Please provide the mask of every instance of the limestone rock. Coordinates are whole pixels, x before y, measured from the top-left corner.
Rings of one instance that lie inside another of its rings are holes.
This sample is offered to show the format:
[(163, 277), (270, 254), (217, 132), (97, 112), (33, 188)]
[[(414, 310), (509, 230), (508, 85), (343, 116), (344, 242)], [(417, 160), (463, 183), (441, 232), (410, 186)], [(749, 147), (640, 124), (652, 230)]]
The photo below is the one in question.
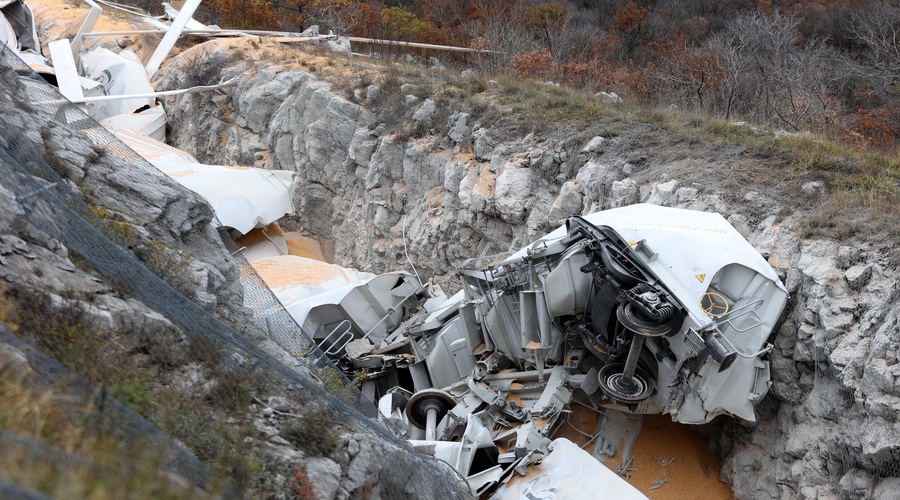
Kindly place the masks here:
[(848, 498), (868, 498), (872, 496), (872, 488), (874, 480), (871, 474), (863, 470), (855, 469), (849, 471), (841, 477), (839, 483), (841, 487), (841, 495)]
[(856, 290), (860, 289), (869, 281), (872, 276), (872, 267), (869, 265), (855, 265), (847, 270), (844, 275), (850, 288)]
[(26, 376), (32, 369), (25, 354), (20, 350), (12, 345), (0, 343), (0, 372), (10, 369), (18, 376)]
[(350, 57), (351, 51), (351, 46), (349, 38), (345, 37), (340, 37), (335, 40), (330, 40), (326, 42), (326, 46), (330, 51), (345, 55)]
[(320, 29), (318, 25), (312, 25), (298, 35), (301, 37), (312, 37), (319, 36), (319, 29)]
[(579, 189), (585, 196), (587, 202), (597, 202), (597, 209), (607, 195), (606, 191), (610, 183), (615, 180), (616, 174), (609, 165), (589, 161), (576, 173), (575, 182)]
[(495, 146), (486, 129), (480, 128), (473, 132), (474, 142), (474, 155), (477, 160), (484, 161), (489, 161)]
[(602, 153), (605, 140), (606, 139), (600, 136), (595, 136), (586, 143), (581, 149), (581, 153), (590, 154), (598, 154)]
[(8, 229), (15, 219), (17, 211), (19, 210), (17, 201), (14, 194), (1, 185), (0, 186), (0, 233), (4, 233)]
[(675, 191), (678, 185), (678, 181), (674, 179), (667, 182), (654, 184), (651, 192), (645, 203), (667, 206), (671, 206), (675, 200)]
[(451, 117), (452, 126), (448, 136), (455, 142), (459, 143), (471, 139), (471, 129), (468, 125), (469, 114), (465, 113), (458, 113), (455, 117)]
[(420, 107), (416, 111), (411, 118), (416, 121), (421, 121), (426, 120), (431, 118), (437, 107), (435, 102), (431, 99), (426, 99)]
[(342, 473), (340, 465), (329, 458), (316, 457), (308, 460), (304, 463), (305, 474), (312, 483), (316, 494), (316, 498), (323, 500), (331, 500), (335, 497), (340, 486)]
[(294, 91), (297, 85), (304, 77), (296, 72), (288, 72), (276, 73), (272, 71), (263, 71), (256, 75), (254, 84), (238, 95), (237, 108), (244, 118), (249, 129), (258, 134), (265, 134), (272, 113), (277, 109), (276, 104), (281, 102)]
[(856, 264), (864, 260), (864, 254), (863, 250), (857, 247), (841, 246), (838, 249), (837, 259), (836, 264), (839, 269), (845, 270), (849, 269), (852, 265)]
[(623, 101), (615, 92), (609, 93), (600, 91), (594, 95), (599, 98), (604, 102), (617, 103)]
[(367, 168), (377, 145), (377, 141), (373, 135), (365, 129), (357, 129), (354, 133), (349, 146), (348, 158), (363, 168)]
[(827, 195), (827, 189), (825, 183), (821, 181), (811, 181), (803, 184), (801, 188), (802, 192), (809, 198), (818, 198)]
[(293, 404), (287, 399), (281, 396), (270, 396), (268, 399), (268, 406), (274, 410), (281, 412), (291, 412), (294, 408)]
[(880, 480), (875, 486), (872, 492), (872, 500), (900, 500), (900, 477), (888, 477)]
[(502, 173), (497, 177), (495, 193), (496, 199), (496, 205), (502, 219), (508, 222), (517, 223), (524, 222), (526, 214), (525, 210), (530, 191), (531, 169), (518, 167), (510, 163), (504, 165)]
[(569, 181), (562, 186), (560, 193), (553, 205), (550, 211), (549, 218), (552, 221), (564, 221), (568, 216), (580, 214), (583, 200), (583, 196), (579, 190), (577, 185), (574, 181)]
[(624, 181), (614, 181), (611, 186), (609, 207), (612, 208), (620, 207), (636, 203), (638, 199), (638, 189), (633, 180), (629, 179), (625, 179)]
[(689, 187), (681, 187), (676, 190), (675, 194), (677, 199), (679, 203), (684, 203), (689, 202), (695, 199), (699, 195), (699, 190), (695, 188)]
[(380, 96), (381, 90), (377, 85), (368, 85), (366, 92), (366, 103), (368, 106), (372, 106), (376, 104), (377, 100)]

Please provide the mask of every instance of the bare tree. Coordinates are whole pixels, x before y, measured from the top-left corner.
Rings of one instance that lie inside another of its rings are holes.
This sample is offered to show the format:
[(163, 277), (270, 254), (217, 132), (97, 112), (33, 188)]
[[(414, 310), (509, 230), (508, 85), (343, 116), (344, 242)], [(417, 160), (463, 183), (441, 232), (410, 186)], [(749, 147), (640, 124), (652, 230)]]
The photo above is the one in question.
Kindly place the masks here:
[(711, 38), (707, 47), (716, 57), (723, 71), (722, 102), (724, 114), (729, 119), (735, 114), (765, 125), (786, 127), (797, 131), (812, 128), (819, 128), (826, 124), (838, 106), (837, 91), (843, 84), (843, 75), (838, 69), (841, 60), (821, 39), (809, 39), (799, 44), (796, 19), (775, 14), (767, 16), (759, 13), (737, 17), (720, 33)]
[(711, 36), (706, 45), (707, 49), (716, 59), (718, 65), (722, 72), (723, 80), (721, 87), (721, 103), (724, 108), (724, 115), (726, 120), (730, 121), (736, 101), (741, 100), (746, 89), (741, 84), (743, 79), (751, 67), (750, 62), (756, 57), (750, 52), (752, 49), (745, 38), (732, 33), (721, 32)]
[(878, 92), (893, 95), (900, 94), (900, 2), (894, 2), (877, 4), (873, 9), (853, 17), (850, 27), (851, 37), (866, 48), (865, 58), (854, 68), (860, 72), (858, 76), (863, 77), (872, 82)]
[(475, 54), (473, 60), (476, 67), (482, 72), (491, 73), (510, 65), (512, 60), (517, 54), (534, 50), (538, 48), (533, 37), (526, 27), (509, 12), (498, 10), (494, 11), (488, 11), (485, 17), (477, 21), (471, 21), (466, 24), (469, 38), (474, 48), (485, 49), (494, 52), (485, 54)]

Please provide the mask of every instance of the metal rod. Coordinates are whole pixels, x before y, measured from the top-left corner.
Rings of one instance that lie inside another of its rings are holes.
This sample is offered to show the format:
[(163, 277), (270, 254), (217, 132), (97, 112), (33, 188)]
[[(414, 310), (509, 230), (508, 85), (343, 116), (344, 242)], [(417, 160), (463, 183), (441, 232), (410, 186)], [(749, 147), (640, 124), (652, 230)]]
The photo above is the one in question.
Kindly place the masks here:
[[(299, 37), (299, 33), (273, 31), (257, 30), (192, 30), (184, 29), (181, 34), (190, 35), (199, 35), (222, 36), (247, 34), (248, 35), (283, 36)], [(146, 29), (142, 30), (104, 31), (98, 31), (85, 33), (81, 36), (87, 37), (102, 36), (136, 35), (145, 34), (163, 34), (168, 32), (168, 29)], [(337, 38), (329, 35), (321, 35), (317, 37), (325, 40)]]
[(217, 85), (199, 86), (183, 89), (137, 94), (115, 95), (110, 95), (86, 97), (78, 99), (72, 99), (71, 102), (76, 103), (82, 103), (99, 102), (115, 100), (138, 99), (172, 96), (190, 93), (194, 93), (212, 90), (216, 90), (233, 86), (237, 84), (237, 79), (236, 77)]
[(426, 427), (426, 441), (434, 441), (436, 438), (436, 429), (438, 409), (432, 405), (427, 409), (426, 418), (427, 416)]
[(351, 42), (393, 45), (411, 48), (419, 48), (470, 53), (482, 53), (497, 54), (502, 53), (497, 51), (482, 49), (475, 49), (463, 47), (438, 45), (390, 40), (355, 37), (347, 37)]
[(639, 356), (645, 340), (644, 336), (639, 334), (635, 333), (634, 338), (630, 347), (621, 379), (620, 384), (628, 388), (633, 388), (635, 385), (633, 378), (637, 365)]
[[(398, 47), (415, 48), (470, 53), (499, 54), (503, 52), (484, 49), (475, 49), (466, 47), (450, 46), (401, 41), (358, 37), (346, 37), (350, 42), (398, 46)], [(225, 36), (234, 35), (257, 35), (279, 37), (296, 37), (299, 39), (287, 41), (310, 41), (314, 39), (328, 40), (338, 38), (333, 35), (320, 35), (316, 37), (302, 37), (297, 33), (259, 30), (182, 30), (181, 34), (192, 35)], [(110, 31), (85, 33), (81, 36), (113, 36), (124, 35), (157, 34), (168, 33), (168, 29), (148, 29), (144, 30)]]

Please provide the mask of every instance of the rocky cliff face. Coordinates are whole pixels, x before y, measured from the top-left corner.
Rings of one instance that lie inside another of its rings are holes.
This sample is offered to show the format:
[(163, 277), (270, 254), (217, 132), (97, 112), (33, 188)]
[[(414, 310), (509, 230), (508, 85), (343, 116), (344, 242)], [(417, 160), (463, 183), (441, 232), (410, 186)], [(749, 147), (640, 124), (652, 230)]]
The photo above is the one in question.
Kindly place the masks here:
[[(640, 124), (601, 118), (579, 129), (514, 135), (481, 126), (477, 117), (451, 109), (437, 109), (433, 100), (416, 97), (413, 85), (403, 85), (410, 94), (399, 101), (406, 124), (439, 119), (442, 133), (408, 141), (378, 122), (373, 101), (381, 90), (376, 84), (349, 96), (311, 74), (282, 66), (243, 63), (224, 72), (244, 75), (230, 92), (212, 97), (184, 96), (169, 100), (170, 142), (214, 162), (251, 164), (298, 171), (301, 181), (296, 200), (299, 222), (305, 232), (321, 240), (337, 262), (377, 273), (405, 266), (404, 245), (420, 274), (447, 284), (455, 268), (466, 259), (515, 249), (563, 222), (566, 216), (642, 202), (721, 213), (765, 255), (787, 285), (792, 297), (771, 356), (775, 384), (759, 410), (759, 423), (744, 425), (723, 419), (704, 430), (715, 434), (722, 457), (722, 479), (731, 484), (737, 498), (773, 498), (892, 497), (900, 480), (900, 380), (897, 267), (890, 260), (890, 247), (798, 237), (805, 210), (826, 195), (815, 181), (788, 195), (766, 176), (764, 161), (733, 147), (715, 146)], [(174, 71), (163, 76), (163, 85), (178, 81)], [(213, 58), (227, 55), (213, 50)]]
[[(184, 441), (191, 452), (212, 463), (232, 454), (258, 470), (240, 471), (237, 466), (223, 472), (236, 483), (249, 474), (260, 484), (240, 486), (250, 496), (292, 493), (319, 498), (415, 498), (458, 497), (452, 472), (425, 459), (357, 413), (350, 412), (320, 388), (274, 378), (285, 371), (309, 376), (296, 359), (249, 332), (267, 351), (270, 365), (252, 367), (248, 351), (223, 353), (215, 338), (202, 337), (176, 318), (185, 311), (219, 314), (191, 317), (226, 330), (249, 331), (238, 268), (213, 225), (213, 210), (203, 198), (141, 161), (132, 161), (131, 153), (95, 123), (64, 103), (58, 92), (2, 53), (0, 57), (0, 162), (5, 178), (0, 184), (0, 319), (30, 342), (42, 335), (34, 330), (57, 328), (58, 309), (79, 312), (68, 333), (92, 350), (81, 353), (83, 364), (65, 358), (67, 343), (53, 352), (68, 369), (111, 392), (118, 381), (93, 373), (86, 376), (92, 365), (103, 365), (110, 351), (118, 355), (116, 368), (130, 376), (145, 376), (139, 388), (157, 410), (178, 419), (179, 425), (164, 429)], [(91, 267), (89, 259), (70, 250), (50, 234), (65, 234), (65, 220), (90, 221), (112, 240), (84, 241), (84, 247), (123, 244), (136, 254), (143, 250), (147, 267), (207, 310), (185, 308), (175, 301), (169, 312), (135, 299), (132, 287), (154, 282), (124, 283)], [(19, 349), (0, 341), (0, 372), (5, 373), (9, 364), (22, 376), (32, 370)], [(65, 204), (81, 216), (27, 218), (35, 205), (48, 212)], [(216, 407), (216, 390), (243, 393), (233, 405)], [(204, 412), (203, 424), (193, 428), (185, 424), (198, 409)], [(48, 164), (46, 180), (27, 173), (24, 157), (36, 173)], [(52, 203), (25, 201), (39, 193), (53, 199)], [(20, 308), (32, 313), (27, 326), (17, 315)], [(50, 349), (66, 342), (48, 333)], [(253, 405), (247, 388), (264, 377), (269, 381), (255, 385)], [(165, 355), (154, 355), (154, 346), (165, 344)], [(22, 185), (43, 185), (31, 194)], [(285, 395), (262, 398), (273, 390)], [(272, 355), (286, 363), (275, 367)], [(72, 406), (95, 404), (73, 400)], [(65, 385), (62, 372), (54, 382)], [(229, 373), (233, 386), (225, 390)], [(313, 434), (314, 425), (325, 427)]]

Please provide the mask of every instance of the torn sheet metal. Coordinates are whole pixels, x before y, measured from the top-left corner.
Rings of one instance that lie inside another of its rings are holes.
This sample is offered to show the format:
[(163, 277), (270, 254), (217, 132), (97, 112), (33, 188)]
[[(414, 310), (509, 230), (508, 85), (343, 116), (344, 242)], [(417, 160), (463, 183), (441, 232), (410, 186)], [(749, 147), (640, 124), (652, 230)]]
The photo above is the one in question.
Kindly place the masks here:
[[(164, 9), (165, 15), (162, 19), (153, 17), (142, 17), (142, 21), (161, 30), (163, 33), (168, 32), (171, 27), (173, 22), (178, 18), (180, 11), (167, 2), (162, 3)], [(182, 33), (194, 35), (212, 34), (221, 30), (217, 25), (206, 25), (190, 18), (187, 22)], [(164, 21), (166, 16), (170, 22)]]
[(54, 77), (52, 68), (48, 65), (43, 53), (36, 28), (33, 12), (23, 0), (2, 0), (0, 4), (0, 42), (6, 45), (14, 52), (32, 69), (42, 75), (47, 75), (48, 80), (53, 81)]
[[(126, 49), (117, 54), (107, 49), (100, 47), (82, 55), (81, 62), (85, 76), (101, 84), (105, 95), (117, 96), (154, 93), (154, 90), (150, 83), (138, 57), (133, 51)], [(89, 115), (97, 121), (101, 121), (112, 116), (133, 113), (141, 108), (154, 106), (156, 100), (152, 97), (134, 97), (125, 99), (111, 99), (98, 102), (88, 102), (87, 107)]]
[(7, 0), (0, 3), (0, 12), (4, 20), (0, 29), (0, 39), (11, 48), (19, 52), (30, 52), (43, 56), (32, 10), (23, 0)]
[(9, 48), (18, 50), (18, 42), (15, 31), (7, 18), (4, 14), (0, 19), (0, 42), (8, 46)]
[(118, 130), (129, 130), (158, 141), (163, 141), (165, 138), (165, 127), (167, 119), (166, 113), (162, 106), (156, 105), (135, 113), (114, 115), (100, 121), (101, 125), (114, 132)]
[(83, 98), (84, 96), (75, 60), (72, 54), (72, 50), (68, 39), (61, 39), (50, 42), (48, 45), (55, 72), (57, 76), (58, 87), (61, 94), (69, 100), (75, 100)]
[(505, 500), (522, 499), (580, 499), (585, 498), (627, 500), (646, 500), (647, 497), (606, 467), (598, 462), (589, 454), (567, 439), (561, 438), (553, 441), (549, 448), (550, 453), (538, 464), (527, 467), (525, 476), (514, 476), (497, 490), (492, 498)]
[(141, 134), (120, 130), (115, 132), (119, 138), (160, 170), (188, 188), (206, 198), (215, 211), (221, 223), (244, 234), (257, 227), (263, 227), (294, 211), (292, 197), (296, 184), (294, 172), (241, 167), (210, 165), (199, 163), (190, 155)]
[(79, 60), (85, 34), (91, 32), (94, 28), (102, 12), (102, 8), (97, 3), (92, 0), (82, 0), (91, 8), (85, 17), (79, 29), (71, 43), (71, 50), (74, 58), (77, 62)]
[(163, 161), (175, 163), (191, 164), (200, 162), (195, 157), (184, 151), (168, 145), (158, 140), (148, 137), (144, 134), (124, 128), (113, 130), (113, 134), (121, 140), (140, 156), (151, 162), (158, 161)]
[(202, 0), (187, 0), (167, 33), (166, 33), (149, 60), (145, 68), (147, 77), (152, 79), (155, 74), (174, 46), (196, 9), (200, 4)]
[(261, 227), (278, 220), (294, 211), (291, 196), (296, 187), (294, 177), (295, 173), (288, 171), (226, 166), (173, 162), (161, 160), (150, 160), (156, 167), (186, 187), (206, 198), (215, 211), (218, 218), (224, 226), (246, 233), (256, 227)]

